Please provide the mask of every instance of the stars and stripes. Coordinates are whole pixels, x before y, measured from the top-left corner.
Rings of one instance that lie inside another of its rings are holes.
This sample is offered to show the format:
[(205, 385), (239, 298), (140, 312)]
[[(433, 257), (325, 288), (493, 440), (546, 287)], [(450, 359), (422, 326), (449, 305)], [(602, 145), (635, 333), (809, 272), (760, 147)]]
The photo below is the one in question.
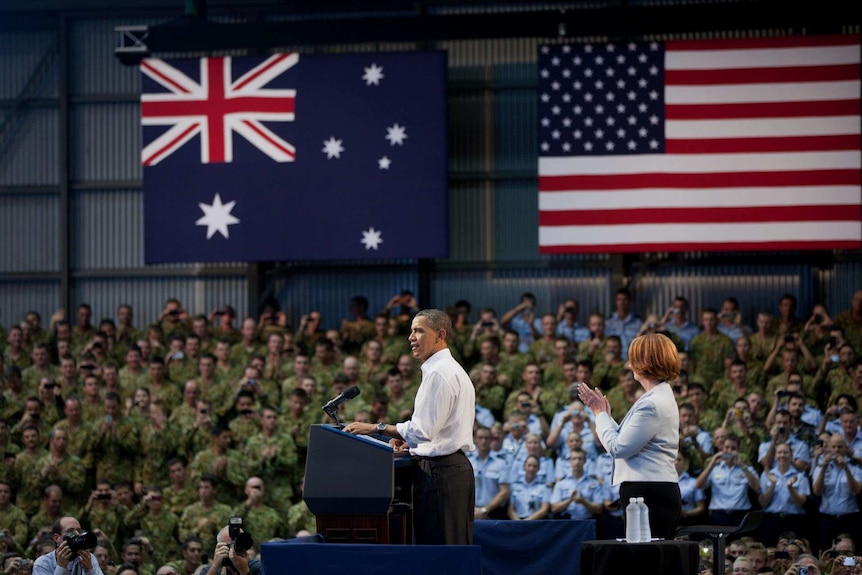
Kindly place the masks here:
[(738, 250), (855, 249), (862, 247), (862, 214), (860, 208), (860, 54), (858, 37), (820, 37), (653, 43), (561, 45), (539, 47), (539, 244), (542, 253)]

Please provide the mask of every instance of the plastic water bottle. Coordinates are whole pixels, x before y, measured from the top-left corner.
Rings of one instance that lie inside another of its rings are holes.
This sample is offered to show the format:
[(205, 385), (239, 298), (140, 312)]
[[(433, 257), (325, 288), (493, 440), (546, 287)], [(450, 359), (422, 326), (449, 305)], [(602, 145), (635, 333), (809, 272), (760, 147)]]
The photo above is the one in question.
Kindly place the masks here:
[(643, 497), (638, 497), (637, 502), (640, 514), (640, 542), (651, 542), (651, 532), (649, 520), (649, 511), (648, 507), (645, 503)]
[(631, 497), (626, 508), (626, 519), (625, 523), (626, 533), (626, 541), (630, 543), (641, 542), (641, 515), (639, 506), (636, 498)]

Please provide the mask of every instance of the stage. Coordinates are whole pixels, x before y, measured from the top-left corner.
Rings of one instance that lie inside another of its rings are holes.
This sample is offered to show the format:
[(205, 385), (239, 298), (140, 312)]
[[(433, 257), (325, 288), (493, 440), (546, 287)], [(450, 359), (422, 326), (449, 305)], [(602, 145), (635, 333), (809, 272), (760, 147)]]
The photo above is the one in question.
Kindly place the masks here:
[(547, 573), (558, 575), (580, 575), (581, 548), (584, 542), (595, 539), (595, 521), (554, 520), (550, 521), (477, 521), (474, 525), (474, 546), (435, 546), (305, 543), (296, 541), (265, 543), (260, 547), (264, 575), (282, 575), (286, 573), (301, 573), (305, 575), (329, 575), (340, 572), (362, 572), (367, 569), (385, 573), (390, 569), (409, 569), (412, 575), (521, 575)]

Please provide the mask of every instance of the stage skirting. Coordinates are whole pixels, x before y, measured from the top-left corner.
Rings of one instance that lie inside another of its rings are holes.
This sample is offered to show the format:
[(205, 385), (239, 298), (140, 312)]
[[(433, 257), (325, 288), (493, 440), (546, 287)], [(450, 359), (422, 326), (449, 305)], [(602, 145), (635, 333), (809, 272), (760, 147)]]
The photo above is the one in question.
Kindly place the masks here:
[(480, 548), (476, 546), (433, 546), (362, 544), (292, 543), (275, 542), (261, 544), (263, 575), (280, 575), (299, 574), (303, 575), (364, 574), (379, 574), (408, 573), (412, 575), (478, 575), (482, 573)]
[(334, 573), (360, 573), (366, 570), (382, 573), (409, 568), (410, 575), (527, 575), (551, 573), (555, 575), (580, 575), (581, 547), (584, 541), (595, 539), (595, 521), (554, 520), (550, 521), (477, 521), (474, 526), (474, 546), (438, 546), (342, 544), (281, 542), (261, 544), (261, 552), (264, 575), (281, 575), (289, 573), (300, 573), (304, 575), (330, 575)]
[(482, 548), (482, 575), (531, 575), (535, 574), (580, 575), (581, 546), (584, 541), (595, 539), (596, 529), (595, 521), (556, 520), (536, 521), (489, 521), (475, 521), (474, 528), (474, 543)]

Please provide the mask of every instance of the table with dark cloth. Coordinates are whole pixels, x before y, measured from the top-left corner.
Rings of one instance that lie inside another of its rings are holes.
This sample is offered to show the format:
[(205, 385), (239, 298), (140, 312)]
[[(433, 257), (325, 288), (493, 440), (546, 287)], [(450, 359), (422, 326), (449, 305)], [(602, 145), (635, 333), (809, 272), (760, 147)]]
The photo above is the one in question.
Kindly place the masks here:
[(584, 541), (581, 552), (581, 574), (586, 575), (619, 575), (628, 574), (647, 575), (651, 574), (662, 575), (698, 575), (699, 547), (697, 542), (689, 541), (656, 541), (648, 543), (630, 543), (613, 540)]

